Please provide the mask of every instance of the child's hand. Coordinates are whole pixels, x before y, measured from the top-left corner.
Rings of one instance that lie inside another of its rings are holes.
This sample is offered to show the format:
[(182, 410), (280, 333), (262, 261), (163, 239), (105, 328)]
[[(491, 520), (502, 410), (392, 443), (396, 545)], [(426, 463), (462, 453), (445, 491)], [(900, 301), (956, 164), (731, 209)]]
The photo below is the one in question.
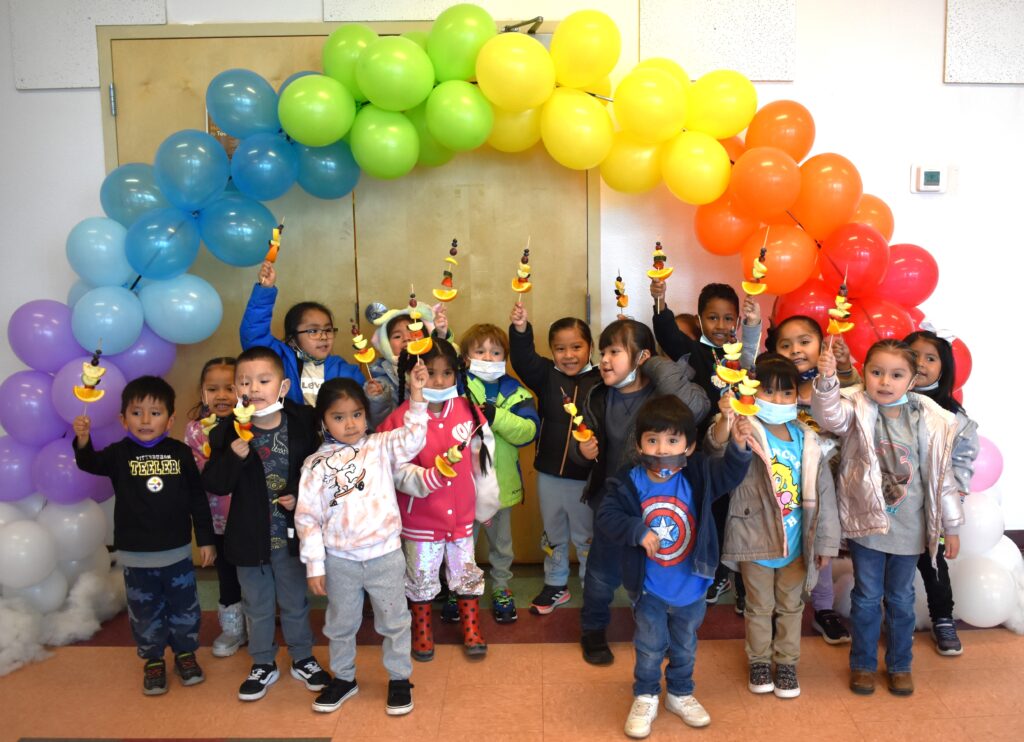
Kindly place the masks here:
[(205, 546), (200, 546), (199, 549), (201, 560), (201, 567), (208, 567), (213, 565), (216, 559), (216, 548), (212, 545), (207, 545)]
[(385, 391), (383, 386), (377, 379), (369, 379), (364, 386), (364, 390), (368, 397), (376, 398), (384, 395)]
[(293, 495), (284, 494), (286, 495), (279, 495), (277, 499), (277, 503), (286, 510), (291, 511), (295, 509), (296, 505), (296, 497)]
[(852, 368), (851, 356), (849, 348), (843, 339), (842, 335), (837, 335), (832, 343), (832, 352), (835, 358), (837, 369), (838, 371), (849, 372)]
[(944, 538), (945, 542), (944, 549), (944, 555), (946, 559), (956, 559), (960, 550), (960, 542), (959, 535), (950, 535), (946, 534)]
[(822, 569), (828, 565), (830, 561), (831, 557), (822, 555), (815, 555), (815, 565), (818, 570)]
[(742, 311), (744, 318), (744, 323), (750, 327), (761, 323), (761, 311), (758, 303), (751, 295), (745, 295), (743, 303)]
[(313, 595), (322, 596), (326, 596), (325, 576), (322, 575), (307, 578), (307, 583), (309, 590)]
[(629, 319), (629, 317), (622, 313), (620, 313), (616, 315), (617, 320), (624, 320)]
[(660, 540), (656, 534), (648, 530), (640, 544), (644, 549), (648, 557), (652, 559), (656, 558), (660, 545)]
[(276, 271), (273, 264), (268, 261), (264, 261), (261, 265), (258, 277), (259, 284), (264, 287), (269, 288), (274, 286), (276, 282)]
[(820, 352), (818, 363), (818, 371), (821, 376), (827, 378), (831, 378), (835, 376), (837, 368), (837, 363), (836, 358), (832, 351), (825, 345)]
[(597, 459), (599, 454), (599, 448), (598, 441), (596, 436), (594, 436), (583, 442), (579, 443), (579, 452), (586, 460), (593, 461)]
[(714, 424), (712, 434), (716, 442), (721, 445), (726, 443), (733, 426), (733, 422), (737, 416), (730, 403), (733, 396), (732, 391), (730, 390), (721, 396), (718, 404), (720, 415)]
[(73, 430), (76, 436), (76, 442), (79, 448), (84, 446), (89, 442), (91, 424), (90, 417), (83, 415), (75, 418), (73, 422)]
[(747, 446), (753, 437), (753, 428), (749, 418), (742, 416), (738, 416), (732, 427), (731, 433), (732, 439), (738, 447), (743, 448)]
[(449, 327), (447, 312), (447, 308), (445, 303), (438, 303), (432, 306), (434, 328), (436, 336), (442, 339), (447, 339)]
[(241, 459), (246, 459), (250, 451), (250, 447), (248, 442), (240, 438), (236, 438), (230, 445), (231, 450)]
[(666, 284), (664, 280), (656, 279), (652, 279), (650, 286), (650, 294), (656, 301), (660, 300), (664, 303), (666, 291)]
[(424, 399), (422, 392), (428, 380), (429, 376), (427, 368), (421, 358), (417, 358), (417, 362), (408, 373), (409, 381), (410, 399), (421, 403)]
[(510, 323), (517, 332), (524, 333), (528, 322), (527, 311), (521, 301), (516, 301), (510, 314)]

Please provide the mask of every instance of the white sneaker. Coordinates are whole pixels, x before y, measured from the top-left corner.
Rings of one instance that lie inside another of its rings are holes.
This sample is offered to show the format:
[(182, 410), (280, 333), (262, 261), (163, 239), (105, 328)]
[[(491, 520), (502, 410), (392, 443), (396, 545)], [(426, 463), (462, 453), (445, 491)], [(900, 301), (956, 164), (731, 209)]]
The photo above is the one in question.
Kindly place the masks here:
[(691, 695), (679, 696), (668, 693), (666, 697), (666, 709), (680, 716), (687, 725), (693, 727), (704, 727), (710, 724), (711, 720), (710, 716), (703, 706)]
[(657, 696), (651, 695), (640, 695), (635, 698), (626, 721), (624, 732), (629, 738), (640, 739), (647, 737), (651, 731), (651, 724), (657, 718), (659, 700)]

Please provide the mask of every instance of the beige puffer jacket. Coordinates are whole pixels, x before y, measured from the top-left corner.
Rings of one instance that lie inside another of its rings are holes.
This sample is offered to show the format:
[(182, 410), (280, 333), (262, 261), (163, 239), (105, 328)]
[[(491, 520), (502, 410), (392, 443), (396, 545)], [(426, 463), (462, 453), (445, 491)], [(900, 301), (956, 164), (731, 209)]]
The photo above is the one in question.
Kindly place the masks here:
[[(837, 482), (839, 513), (844, 538), (856, 538), (888, 532), (889, 522), (882, 493), (882, 476), (873, 440), (879, 406), (869, 398), (861, 386), (841, 390), (835, 378), (818, 377), (814, 383), (813, 414), (822, 429), (837, 434), (841, 440), (841, 457)], [(928, 550), (934, 563), (940, 536), (944, 533), (954, 535), (965, 519), (951, 465), (951, 458), (956, 436), (956, 423), (953, 415), (923, 395), (910, 393), (908, 404), (919, 412), (918, 448), (924, 453), (918, 466), (926, 486), (925, 507)]]

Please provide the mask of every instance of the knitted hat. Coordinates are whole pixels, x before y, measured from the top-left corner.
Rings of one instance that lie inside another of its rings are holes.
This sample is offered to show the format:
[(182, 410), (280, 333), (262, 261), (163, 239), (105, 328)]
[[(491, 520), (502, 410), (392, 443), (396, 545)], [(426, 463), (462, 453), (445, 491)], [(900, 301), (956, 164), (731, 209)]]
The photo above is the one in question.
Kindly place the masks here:
[[(372, 343), (382, 357), (394, 364), (397, 363), (397, 358), (392, 351), (388, 337), (387, 327), (391, 320), (400, 316), (409, 316), (413, 309), (407, 305), (399, 309), (388, 309), (384, 304), (376, 302), (367, 306), (365, 315), (377, 327), (372, 336)], [(416, 309), (421, 315), (421, 319), (425, 324), (424, 330), (427, 335), (433, 331), (433, 311), (430, 306), (422, 302), (418, 302)]]

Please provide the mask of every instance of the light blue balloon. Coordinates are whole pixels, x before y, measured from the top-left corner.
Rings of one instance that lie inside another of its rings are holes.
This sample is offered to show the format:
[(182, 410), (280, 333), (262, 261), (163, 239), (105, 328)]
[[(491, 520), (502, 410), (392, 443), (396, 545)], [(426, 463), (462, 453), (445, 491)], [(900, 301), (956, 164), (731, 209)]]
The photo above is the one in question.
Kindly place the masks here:
[(85, 349), (90, 350), (100, 347), (105, 354), (117, 354), (129, 348), (140, 336), (144, 321), (142, 304), (135, 294), (123, 287), (103, 286), (88, 291), (75, 305), (72, 311), (72, 331), (77, 342)]
[(187, 273), (175, 278), (150, 284), (139, 293), (146, 324), (158, 335), (164, 339), (177, 344), (188, 344), (200, 342), (213, 334), (222, 319), (223, 306), (220, 298), (214, 287), (201, 278)]
[(283, 196), (294, 184), (298, 175), (298, 156), (292, 144), (283, 135), (262, 133), (250, 136), (240, 142), (231, 159), (231, 179), (240, 192), (259, 201), (269, 201)]
[(290, 83), (299, 78), (311, 75), (319, 74), (321, 73), (309, 70), (301, 71), (294, 73), (284, 80), (277, 90), (278, 96), (285, 90)]
[(187, 212), (197, 211), (207, 205), (223, 192), (229, 176), (229, 161), (226, 153), (220, 143), (207, 133), (196, 130), (181, 130), (171, 135), (160, 144), (154, 160), (154, 166), (156, 183), (171, 205)]
[(83, 296), (95, 287), (82, 279), (78, 279), (73, 283), (68, 292), (66, 303), (68, 307), (72, 309)]
[(174, 208), (166, 208), (142, 217), (134, 223), (128, 231), (125, 244), (127, 258), (134, 272), (144, 278), (156, 280), (165, 280), (182, 274), (191, 266), (198, 254), (200, 245), (200, 237), (196, 220), (189, 214)]
[(261, 203), (241, 194), (226, 194), (201, 212), (199, 222), (199, 228), (202, 239), (212, 254), (225, 263), (235, 266), (254, 266), (263, 261), (268, 249), (268, 244), (277, 221), (271, 212)]
[(72, 229), (67, 238), (66, 249), (67, 258), (73, 270), (83, 279), (94, 286), (120, 285), (133, 273), (125, 254), (126, 228), (114, 219), (102, 217), (90, 217), (81, 221)]
[(223, 71), (211, 80), (206, 92), (206, 105), (208, 112), (220, 129), (232, 136), (241, 139), (263, 132), (276, 133), (280, 128), (277, 112), (278, 96), (271, 85), (260, 75), (249, 70), (236, 68)]
[(313, 196), (323, 199), (335, 199), (343, 197), (352, 191), (360, 179), (361, 171), (352, 154), (349, 143), (344, 139), (324, 147), (311, 147), (295, 144), (299, 163), (298, 182), (301, 187)]
[(100, 189), (100, 198), (104, 213), (127, 228), (143, 215), (170, 205), (156, 184), (153, 165), (143, 163), (128, 163), (117, 168), (106, 176)]

